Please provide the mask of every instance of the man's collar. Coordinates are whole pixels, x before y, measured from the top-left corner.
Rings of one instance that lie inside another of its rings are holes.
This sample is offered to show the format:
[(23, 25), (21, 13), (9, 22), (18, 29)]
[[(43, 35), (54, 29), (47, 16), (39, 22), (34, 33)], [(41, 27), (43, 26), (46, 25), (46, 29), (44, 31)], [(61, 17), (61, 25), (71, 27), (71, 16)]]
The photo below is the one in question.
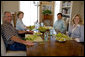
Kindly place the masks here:
[(12, 24), (8, 22), (4, 22), (4, 24), (8, 24), (10, 25)]

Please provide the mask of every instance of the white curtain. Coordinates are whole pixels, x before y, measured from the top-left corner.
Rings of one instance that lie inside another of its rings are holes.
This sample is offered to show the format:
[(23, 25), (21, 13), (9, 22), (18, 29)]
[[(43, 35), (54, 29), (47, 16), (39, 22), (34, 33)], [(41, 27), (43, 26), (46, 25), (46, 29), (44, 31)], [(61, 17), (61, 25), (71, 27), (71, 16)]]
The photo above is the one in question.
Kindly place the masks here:
[(57, 19), (57, 14), (60, 13), (60, 1), (55, 1), (55, 6), (54, 17), (54, 24)]
[[(23, 23), (27, 26), (34, 25), (34, 24), (37, 20), (37, 5), (36, 7), (33, 3), (33, 1), (20, 1), (20, 11), (23, 11), (24, 12)], [(38, 12), (39, 14), (39, 11)]]

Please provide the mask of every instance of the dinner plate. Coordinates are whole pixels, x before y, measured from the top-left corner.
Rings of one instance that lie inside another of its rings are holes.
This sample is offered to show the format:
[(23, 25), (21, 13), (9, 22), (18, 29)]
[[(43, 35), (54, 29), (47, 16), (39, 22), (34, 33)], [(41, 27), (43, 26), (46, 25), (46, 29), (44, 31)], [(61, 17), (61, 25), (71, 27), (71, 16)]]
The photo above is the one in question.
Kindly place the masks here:
[(56, 40), (57, 42), (61, 42), (62, 43), (66, 42), (66, 40), (62, 41)]

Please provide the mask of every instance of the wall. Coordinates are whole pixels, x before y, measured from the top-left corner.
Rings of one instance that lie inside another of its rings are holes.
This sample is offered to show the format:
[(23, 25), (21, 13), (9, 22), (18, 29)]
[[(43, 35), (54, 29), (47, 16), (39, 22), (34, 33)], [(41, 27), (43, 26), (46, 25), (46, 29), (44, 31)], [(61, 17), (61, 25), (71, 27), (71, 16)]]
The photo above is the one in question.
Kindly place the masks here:
[(1, 4), (1, 25), (2, 23), (2, 2)]
[(80, 12), (83, 20), (84, 18), (84, 1), (82, 1), (81, 4)]
[(80, 14), (83, 20), (84, 18), (84, 1), (73, 1), (72, 8), (72, 12), (71, 16), (72, 14), (71, 18), (72, 17), (76, 14)]
[(19, 10), (19, 1), (1, 1), (1, 2), (3, 6), (3, 13), (5, 11), (9, 11), (14, 12)]
[[(1, 22), (2, 20), (2, 16), (5, 11), (15, 12), (19, 11), (19, 1), (1, 1)], [(13, 20), (12, 23), (14, 26)], [(3, 23), (2, 21), (1, 24)]]

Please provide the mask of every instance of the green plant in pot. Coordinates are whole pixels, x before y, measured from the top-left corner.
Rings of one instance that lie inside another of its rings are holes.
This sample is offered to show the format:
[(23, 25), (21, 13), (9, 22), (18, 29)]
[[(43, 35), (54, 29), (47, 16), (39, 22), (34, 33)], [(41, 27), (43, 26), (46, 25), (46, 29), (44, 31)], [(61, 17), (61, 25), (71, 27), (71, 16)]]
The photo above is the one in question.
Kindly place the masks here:
[(43, 10), (42, 14), (44, 15), (44, 19), (47, 19), (48, 17), (48, 15), (52, 14), (52, 11), (47, 9), (48, 10)]
[(48, 10), (43, 10), (42, 14), (43, 13), (45, 15), (47, 15), (52, 14), (51, 10), (46, 9)]

